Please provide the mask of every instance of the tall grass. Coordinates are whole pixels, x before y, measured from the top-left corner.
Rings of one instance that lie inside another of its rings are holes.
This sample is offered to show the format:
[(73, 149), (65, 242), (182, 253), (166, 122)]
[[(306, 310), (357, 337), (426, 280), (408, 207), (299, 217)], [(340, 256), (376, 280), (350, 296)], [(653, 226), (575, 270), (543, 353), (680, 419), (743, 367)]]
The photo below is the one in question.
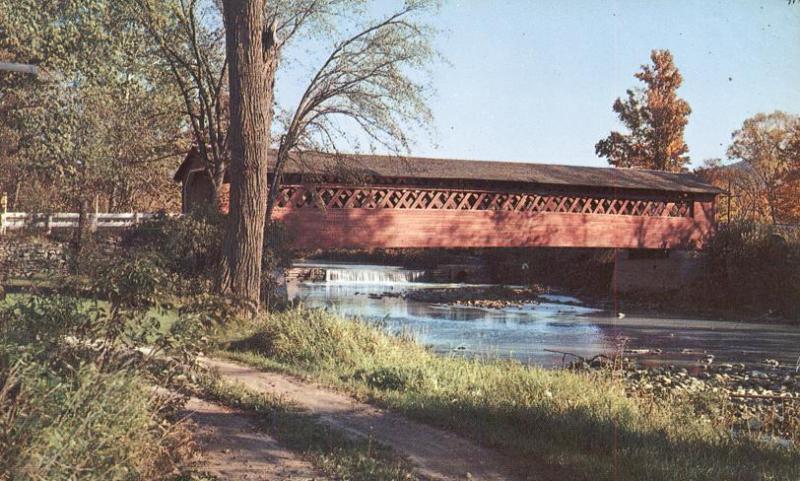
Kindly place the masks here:
[(98, 480), (165, 479), (173, 477), (176, 464), (188, 447), (186, 433), (168, 425), (160, 412), (163, 405), (139, 376), (124, 372), (104, 373), (91, 364), (82, 364), (73, 371), (60, 371), (40, 362), (19, 362), (3, 372), (0, 402), (2, 413), (0, 422), (0, 479), (19, 480)]
[(169, 420), (173, 406), (155, 394), (152, 386), (175, 373), (175, 367), (157, 368), (144, 360), (134, 348), (152, 339), (157, 344), (181, 340), (178, 335), (150, 335), (158, 329), (158, 320), (149, 316), (145, 307), (129, 310), (118, 305), (105, 306), (68, 296), (23, 296), (0, 307), (0, 480), (105, 480), (172, 479), (192, 447), (187, 429)]
[(689, 404), (667, 404), (628, 397), (621, 382), (609, 373), (588, 374), (547, 370), (510, 361), (468, 359), (437, 356), (410, 340), (386, 335), (379, 328), (339, 318), (326, 312), (298, 309), (267, 317), (246, 336), (229, 344), (231, 357), (267, 368), (279, 368), (310, 376), (423, 421), (470, 436), (482, 444), (502, 450), (518, 461), (522, 469), (543, 463), (564, 468), (564, 479), (732, 480), (751, 479), (800, 479), (800, 450), (773, 447), (747, 437), (736, 437), (706, 418), (699, 417)]

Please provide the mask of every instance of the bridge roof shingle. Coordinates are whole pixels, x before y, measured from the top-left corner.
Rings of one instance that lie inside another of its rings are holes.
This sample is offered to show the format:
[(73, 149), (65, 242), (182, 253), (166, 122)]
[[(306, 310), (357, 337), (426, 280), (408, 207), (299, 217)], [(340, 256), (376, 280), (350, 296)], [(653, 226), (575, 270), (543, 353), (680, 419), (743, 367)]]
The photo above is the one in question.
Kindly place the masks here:
[(722, 193), (721, 189), (706, 183), (692, 174), (681, 174), (650, 170), (603, 167), (575, 166), (516, 162), (463, 160), (455, 159), (346, 154), (338, 157), (329, 154), (305, 153), (300, 157), (294, 157), (287, 164), (285, 173), (308, 174), (328, 174), (343, 170), (358, 175), (391, 178), (416, 178), (430, 180), (455, 180), (509, 182), (561, 186), (656, 190), (660, 191), (713, 194)]
[[(415, 178), (429, 180), (506, 182), (571, 187), (610, 188), (703, 194), (718, 194), (724, 191), (691, 174), (673, 173), (650, 170), (602, 167), (575, 166), (518, 162), (488, 161), (379, 155), (345, 154), (336, 155), (312, 152), (291, 156), (284, 171), (287, 174), (335, 175), (345, 173), (355, 176), (365, 176), (389, 178)], [(176, 182), (183, 178), (185, 168), (193, 161), (194, 153), (190, 153), (175, 175)], [(274, 155), (271, 159), (270, 172), (274, 163)]]

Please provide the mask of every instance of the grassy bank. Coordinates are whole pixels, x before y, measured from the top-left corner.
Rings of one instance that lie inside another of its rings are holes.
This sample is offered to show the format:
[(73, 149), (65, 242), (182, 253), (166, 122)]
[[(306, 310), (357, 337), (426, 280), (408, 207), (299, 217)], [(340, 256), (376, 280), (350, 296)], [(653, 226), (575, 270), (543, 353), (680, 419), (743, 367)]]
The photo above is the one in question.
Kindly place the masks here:
[(564, 467), (566, 479), (613, 479), (686, 480), (797, 479), (800, 475), (800, 451), (767, 445), (745, 436), (732, 436), (723, 423), (711, 418), (699, 417), (691, 402), (662, 402), (628, 397), (621, 382), (610, 372), (581, 373), (550, 371), (506, 361), (476, 360), (436, 356), (408, 339), (384, 335), (379, 329), (339, 318), (323, 312), (300, 309), (270, 316), (228, 344), (228, 357), (270, 369), (281, 369), (313, 378), (400, 411), (416, 419), (467, 435), (483, 444), (503, 450), (521, 462), (540, 461)]
[[(188, 431), (170, 417), (175, 408), (169, 400), (157, 394), (153, 387), (170, 374), (161, 367), (151, 370), (150, 365), (126, 349), (145, 339), (151, 339), (151, 328), (131, 313), (88, 305), (85, 299), (55, 296), (45, 297), (28, 296), (0, 306), (0, 480), (82, 479), (91, 480), (173, 479), (192, 449)], [(102, 340), (104, 344), (91, 347), (74, 341), (78, 339)]]

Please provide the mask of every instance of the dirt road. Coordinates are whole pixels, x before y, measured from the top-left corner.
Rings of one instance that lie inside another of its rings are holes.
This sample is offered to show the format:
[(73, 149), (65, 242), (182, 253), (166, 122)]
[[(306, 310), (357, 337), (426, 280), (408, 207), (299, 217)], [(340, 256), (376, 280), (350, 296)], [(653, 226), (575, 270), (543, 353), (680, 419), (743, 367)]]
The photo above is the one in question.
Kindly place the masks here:
[(318, 416), (333, 427), (356, 436), (369, 437), (407, 457), (417, 466), (420, 474), (425, 477), (446, 481), (470, 479), (492, 481), (514, 479), (540, 480), (553, 478), (545, 475), (546, 469), (539, 473), (515, 473), (510, 462), (497, 452), (479, 446), (460, 436), (410, 420), (399, 414), (390, 412), (359, 402), (348, 396), (314, 384), (303, 382), (286, 375), (260, 371), (254, 368), (226, 361), (205, 358), (203, 362), (209, 367), (217, 370), (225, 381), (243, 384), (247, 388), (281, 396), (286, 400)]
[(282, 447), (271, 437), (258, 429), (245, 414), (195, 398), (190, 398), (185, 407), (185, 414), (194, 421), (195, 437), (203, 455), (195, 469), (212, 474), (222, 481), (295, 481), (322, 480), (309, 463), (299, 458), (293, 453)]

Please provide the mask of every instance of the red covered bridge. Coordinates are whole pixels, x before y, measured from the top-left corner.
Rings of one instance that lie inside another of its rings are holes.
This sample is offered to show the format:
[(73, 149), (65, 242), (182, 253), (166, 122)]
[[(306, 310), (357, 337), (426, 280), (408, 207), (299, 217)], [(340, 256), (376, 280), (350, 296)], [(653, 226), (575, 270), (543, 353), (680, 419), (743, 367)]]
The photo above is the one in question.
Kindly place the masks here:
[[(307, 152), (290, 160), (286, 169), (273, 217), (284, 222), (298, 248), (357, 248), (560, 247), (641, 248), (651, 249), (700, 248), (714, 228), (714, 197), (722, 191), (690, 175), (641, 170), (501, 162), (364, 155), (337, 156)], [(191, 152), (175, 174), (175, 180), (183, 183), (183, 211), (211, 199), (211, 182), (195, 152)], [(227, 201), (227, 189), (223, 189), (223, 206)]]

